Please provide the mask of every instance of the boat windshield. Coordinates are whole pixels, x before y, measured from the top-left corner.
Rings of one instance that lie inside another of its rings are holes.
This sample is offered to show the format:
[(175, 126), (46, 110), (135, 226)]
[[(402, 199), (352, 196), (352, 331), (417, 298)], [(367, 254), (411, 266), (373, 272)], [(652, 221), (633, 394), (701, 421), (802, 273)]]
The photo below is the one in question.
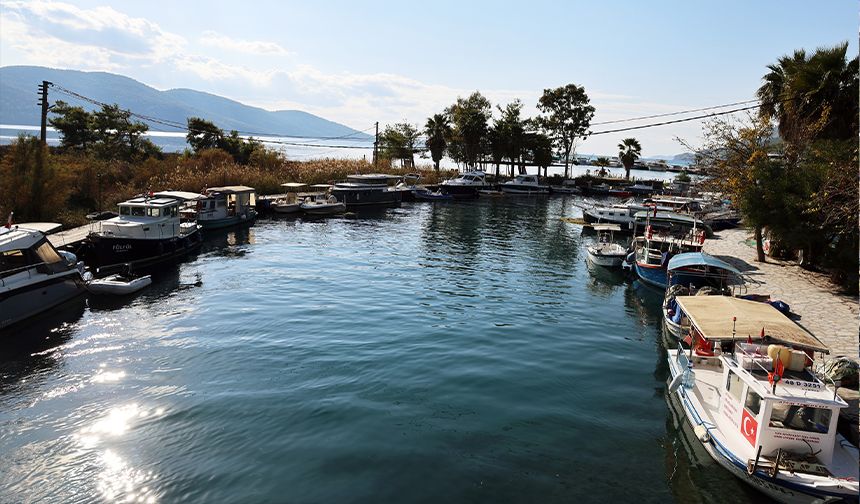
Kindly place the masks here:
[(810, 405), (799, 405), (780, 402), (773, 405), (769, 424), (770, 427), (826, 434), (828, 432), (831, 418), (831, 409), (818, 407)]

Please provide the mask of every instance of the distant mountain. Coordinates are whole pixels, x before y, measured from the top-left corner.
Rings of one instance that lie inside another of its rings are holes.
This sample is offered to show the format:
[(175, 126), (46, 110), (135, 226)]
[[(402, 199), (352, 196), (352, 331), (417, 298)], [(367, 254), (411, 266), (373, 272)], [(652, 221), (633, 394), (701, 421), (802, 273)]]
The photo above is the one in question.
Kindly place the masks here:
[[(185, 124), (187, 118), (194, 116), (210, 120), (222, 129), (277, 136), (334, 137), (350, 135), (350, 139), (364, 140), (372, 137), (348, 127), (302, 111), (294, 110), (270, 111), (204, 92), (187, 89), (175, 89), (160, 91), (128, 77), (104, 72), (87, 72), (32, 66), (0, 66), (0, 124), (37, 125), (39, 121), (37, 87), (44, 79), (82, 95), (104, 103), (117, 103), (121, 107), (143, 115)], [(95, 106), (52, 90), (49, 95), (49, 102), (60, 100), (92, 110)], [(152, 130), (172, 130), (167, 127), (151, 123)]]

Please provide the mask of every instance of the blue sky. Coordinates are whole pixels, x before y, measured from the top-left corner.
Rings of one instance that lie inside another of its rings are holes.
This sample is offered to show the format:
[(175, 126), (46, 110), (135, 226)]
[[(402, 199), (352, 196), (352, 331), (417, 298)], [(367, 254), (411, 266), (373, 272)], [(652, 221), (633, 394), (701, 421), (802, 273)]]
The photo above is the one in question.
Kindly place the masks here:
[[(715, 105), (753, 98), (767, 64), (797, 48), (812, 49), (849, 40), (852, 55), (857, 53), (858, 3), (853, 1), (628, 1), (428, 2), (424, 3), (331, 1), (307, 2), (186, 2), (149, 0), (144, 2), (21, 2), (1, 0), (0, 5), (0, 65), (36, 65), (120, 73), (160, 89), (183, 87), (210, 92), (269, 109), (301, 109), (364, 130), (378, 120), (383, 124), (404, 120), (420, 124), (460, 96), (480, 89), (495, 105), (521, 98), (529, 116), (542, 89), (572, 83), (584, 86), (597, 110), (595, 122)], [(577, 148), (580, 152), (611, 153), (622, 136), (639, 137), (645, 155), (671, 154), (685, 150), (673, 139), (678, 136), (697, 144), (701, 124), (694, 122), (590, 138)]]

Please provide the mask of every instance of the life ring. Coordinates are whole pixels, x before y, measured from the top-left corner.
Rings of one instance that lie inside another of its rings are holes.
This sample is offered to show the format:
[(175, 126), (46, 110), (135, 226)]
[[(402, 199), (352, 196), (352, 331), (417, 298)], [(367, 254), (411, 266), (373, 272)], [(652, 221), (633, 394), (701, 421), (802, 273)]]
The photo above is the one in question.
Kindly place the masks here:
[(706, 237), (705, 238), (705, 233), (703, 230), (698, 232), (698, 236), (697, 237), (699, 244), (704, 244)]
[(653, 230), (651, 225), (649, 224), (646, 228), (646, 238), (650, 240), (652, 238), (653, 234)]

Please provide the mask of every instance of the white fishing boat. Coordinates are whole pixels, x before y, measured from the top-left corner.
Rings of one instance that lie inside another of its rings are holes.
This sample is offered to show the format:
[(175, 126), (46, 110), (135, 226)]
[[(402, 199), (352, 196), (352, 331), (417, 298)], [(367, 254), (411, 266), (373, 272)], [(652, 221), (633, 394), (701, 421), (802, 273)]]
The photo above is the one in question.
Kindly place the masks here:
[(549, 187), (545, 185), (540, 184), (539, 179), (537, 175), (517, 175), (514, 180), (508, 181), (500, 185), (500, 187), (503, 192), (513, 194), (523, 194), (527, 195), (542, 194), (549, 194)]
[(780, 502), (793, 503), (856, 502), (858, 494), (858, 450), (836, 431), (839, 411), (849, 405), (811, 370), (816, 353), (827, 353), (828, 349), (816, 338), (768, 304), (723, 296), (705, 297), (678, 297), (678, 303), (690, 319), (690, 349), (679, 348), (668, 351), (670, 406), (686, 419), (696, 439), (713, 459), (742, 481)]
[(619, 267), (627, 254), (626, 248), (619, 244), (614, 242), (614, 233), (620, 231), (620, 227), (616, 224), (594, 224), (593, 228), (597, 233), (598, 237), (596, 242), (587, 246), (587, 259), (596, 265), (607, 267)]
[(122, 273), (111, 275), (103, 278), (90, 280), (87, 284), (87, 290), (92, 294), (115, 295), (126, 295), (134, 293), (144, 288), (152, 283), (151, 275), (139, 276), (134, 276)]

